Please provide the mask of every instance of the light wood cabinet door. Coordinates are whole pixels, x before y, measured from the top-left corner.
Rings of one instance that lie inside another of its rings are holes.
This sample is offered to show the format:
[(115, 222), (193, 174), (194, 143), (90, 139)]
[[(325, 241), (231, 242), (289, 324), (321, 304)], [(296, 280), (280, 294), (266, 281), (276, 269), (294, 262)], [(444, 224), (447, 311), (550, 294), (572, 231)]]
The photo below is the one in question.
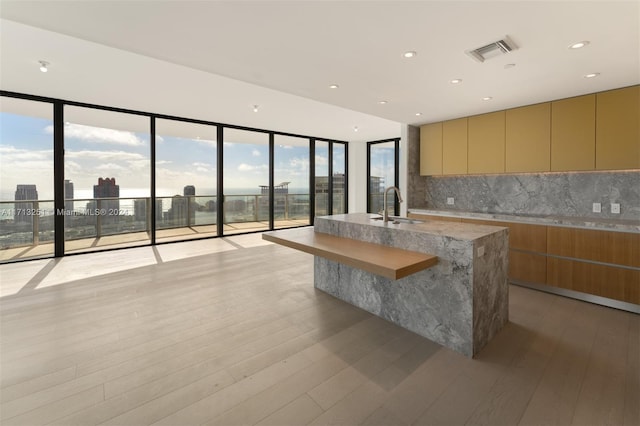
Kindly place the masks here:
[(547, 284), (556, 287), (563, 288), (636, 304), (640, 304), (640, 271), (599, 264), (590, 263), (551, 257), (547, 257)]
[(633, 267), (640, 268), (640, 234), (571, 228), (556, 227), (548, 226), (547, 231), (547, 253), (554, 255)]
[(420, 175), (424, 176), (437, 175), (442, 175), (442, 122), (420, 126)]
[(596, 112), (596, 94), (588, 95), (551, 102), (551, 171), (562, 171), (595, 170), (595, 134)]
[(550, 171), (550, 115), (551, 107), (550, 102), (518, 108), (506, 110), (505, 141), (505, 168), (506, 172), (539, 172)]
[(516, 250), (510, 250), (509, 255), (509, 279), (527, 283), (546, 284), (547, 280), (547, 260), (545, 256), (537, 254), (521, 252)]
[(596, 94), (596, 169), (600, 170), (617, 169), (627, 169), (640, 168), (640, 86), (633, 86), (628, 88), (613, 90)]
[(468, 117), (468, 173), (472, 174), (481, 173), (503, 173), (505, 170), (505, 110), (492, 113)]
[(442, 133), (442, 171), (444, 175), (457, 174), (467, 174), (467, 118), (460, 119), (443, 122)]

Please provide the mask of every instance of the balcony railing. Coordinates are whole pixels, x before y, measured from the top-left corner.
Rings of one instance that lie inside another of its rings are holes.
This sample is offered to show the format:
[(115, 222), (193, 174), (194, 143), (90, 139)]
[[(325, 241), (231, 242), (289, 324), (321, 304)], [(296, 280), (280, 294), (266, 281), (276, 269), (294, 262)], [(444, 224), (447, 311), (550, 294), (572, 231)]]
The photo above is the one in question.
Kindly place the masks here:
[[(54, 219), (56, 214), (65, 216), (65, 241), (73, 241), (139, 233), (148, 240), (151, 229), (151, 197), (133, 197), (129, 198), (66, 199), (63, 211), (55, 212), (53, 200), (30, 200), (0, 201), (0, 250), (42, 245), (46, 243), (52, 245), (54, 241)], [(156, 197), (155, 219), (157, 232), (172, 230), (201, 228), (217, 224), (217, 196), (195, 196)], [(252, 195), (230, 194), (225, 196), (223, 216), (225, 226), (232, 227), (236, 224), (261, 223), (255, 229), (268, 227), (269, 213), (268, 195)], [(283, 227), (309, 224), (310, 194), (274, 194), (274, 218), (277, 227)], [(316, 214), (326, 214), (326, 194), (318, 194), (316, 201)], [(339, 196), (334, 201), (334, 213), (345, 207)]]

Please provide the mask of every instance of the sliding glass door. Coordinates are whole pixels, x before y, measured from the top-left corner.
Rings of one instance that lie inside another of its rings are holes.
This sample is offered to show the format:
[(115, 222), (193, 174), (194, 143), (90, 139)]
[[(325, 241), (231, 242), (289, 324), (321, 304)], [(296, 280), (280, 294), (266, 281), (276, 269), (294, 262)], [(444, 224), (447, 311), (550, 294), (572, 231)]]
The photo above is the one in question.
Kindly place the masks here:
[(156, 241), (161, 242), (207, 237), (217, 235), (217, 214), (218, 202), (216, 194), (217, 188), (216, 172), (217, 168), (217, 127), (174, 120), (156, 119), (156, 157), (155, 168), (156, 198), (155, 207)]
[[(388, 140), (367, 143), (367, 156), (368, 160), (367, 169), (367, 211), (370, 213), (383, 213), (385, 189), (391, 186), (399, 187), (399, 139)], [(399, 215), (399, 201), (396, 196), (394, 190), (389, 192), (387, 202), (387, 207), (389, 214)]]
[(224, 133), (223, 185), (224, 197), (223, 203), (224, 223), (224, 235), (239, 233), (268, 230), (270, 206), (269, 201), (269, 134), (267, 133), (225, 128)]
[(65, 205), (68, 211), (65, 215), (65, 253), (92, 251), (99, 249), (142, 245), (150, 243), (148, 209), (150, 194), (150, 130), (148, 117), (89, 108), (66, 106), (64, 112), (65, 116), (64, 131)]
[(54, 225), (55, 214), (54, 210), (53, 125), (53, 108), (51, 104), (20, 99), (1, 98), (0, 109), (0, 262), (22, 259), (53, 256), (55, 232)]

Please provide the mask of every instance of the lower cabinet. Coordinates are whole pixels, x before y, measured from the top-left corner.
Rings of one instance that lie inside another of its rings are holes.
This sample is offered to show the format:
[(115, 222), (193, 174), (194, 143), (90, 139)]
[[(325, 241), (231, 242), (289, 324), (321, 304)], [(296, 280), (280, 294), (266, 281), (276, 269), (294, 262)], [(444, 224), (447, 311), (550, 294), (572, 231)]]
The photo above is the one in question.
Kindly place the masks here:
[(544, 285), (607, 298), (619, 301), (640, 305), (640, 234), (588, 229), (562, 227), (455, 217), (410, 214), (410, 217), (426, 220), (442, 220), (487, 225), (509, 227), (509, 279), (518, 283)]
[(640, 271), (613, 266), (552, 257), (547, 257), (547, 284), (553, 286), (635, 304), (640, 304)]
[(509, 276), (510, 280), (538, 284), (547, 284), (547, 260), (546, 256), (542, 254), (527, 253), (511, 249), (509, 257)]

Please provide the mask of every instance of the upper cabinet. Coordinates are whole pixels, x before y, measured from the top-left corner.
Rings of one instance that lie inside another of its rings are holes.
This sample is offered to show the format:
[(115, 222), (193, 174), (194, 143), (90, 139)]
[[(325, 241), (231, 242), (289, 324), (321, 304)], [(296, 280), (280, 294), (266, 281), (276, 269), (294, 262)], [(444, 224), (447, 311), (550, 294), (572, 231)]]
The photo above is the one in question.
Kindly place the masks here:
[(442, 165), (442, 140), (443, 128), (442, 123), (435, 123), (421, 126), (420, 133), (420, 175), (441, 175), (443, 170)]
[(608, 91), (596, 94), (597, 107), (596, 112), (596, 164), (595, 168), (599, 170), (640, 168), (640, 86), (634, 86), (626, 88)]
[(550, 102), (536, 105), (506, 110), (506, 151), (505, 172), (544, 172), (550, 170), (550, 157), (551, 143), (550, 134), (551, 112)]
[(444, 175), (457, 174), (467, 174), (467, 118), (463, 118), (444, 122), (442, 126), (442, 172)]
[(505, 111), (501, 111), (493, 113), (480, 115), (469, 117), (468, 122), (468, 173), (501, 173), (505, 171)]
[(469, 117), (421, 126), (421, 175), (542, 172), (554, 171), (607, 170), (640, 169), (640, 86), (636, 86)]
[(551, 102), (551, 171), (595, 170), (595, 161), (596, 95), (583, 96)]

